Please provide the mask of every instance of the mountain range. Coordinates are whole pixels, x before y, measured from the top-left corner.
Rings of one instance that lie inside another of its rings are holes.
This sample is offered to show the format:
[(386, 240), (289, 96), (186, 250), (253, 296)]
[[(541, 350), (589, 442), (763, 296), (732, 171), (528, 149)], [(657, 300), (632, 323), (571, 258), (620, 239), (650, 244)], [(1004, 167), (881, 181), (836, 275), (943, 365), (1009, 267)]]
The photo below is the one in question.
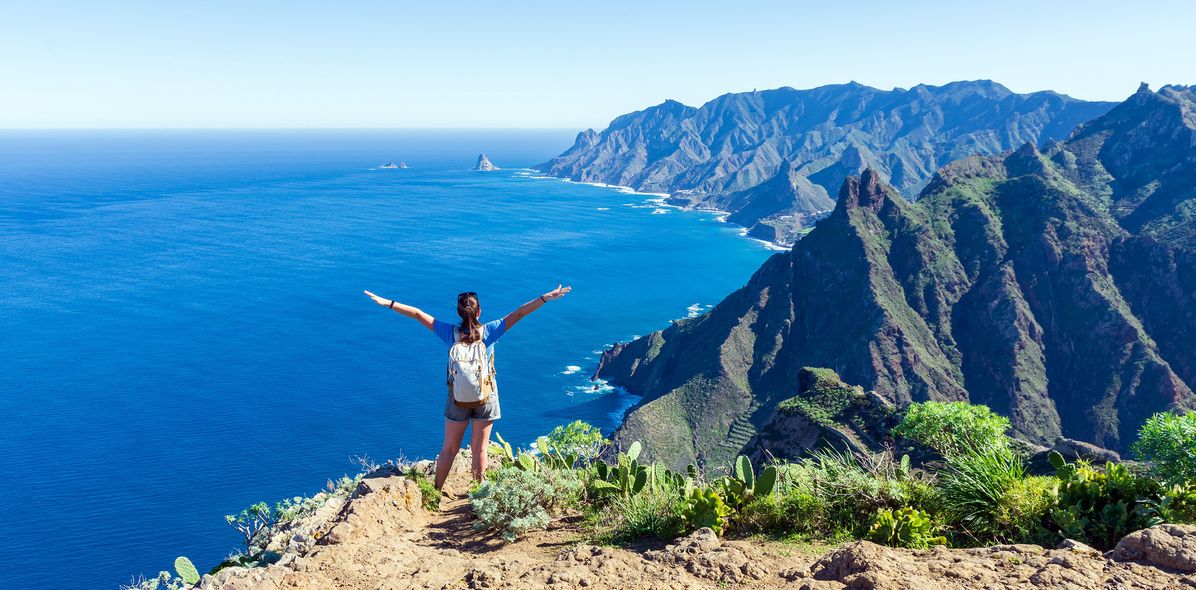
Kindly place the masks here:
[(568, 151), (536, 168), (546, 173), (575, 180), (627, 186), (642, 191), (668, 193), (671, 204), (727, 211), (755, 237), (788, 245), (835, 206), (832, 198), (846, 177), (870, 169), (909, 198), (917, 194), (940, 166), (965, 156), (996, 154), (1032, 141), (1038, 145), (1067, 136), (1077, 125), (1107, 112), (1115, 103), (1082, 101), (1050, 91), (1018, 94), (992, 81), (980, 80), (885, 91), (852, 82), (802, 90), (786, 88), (723, 95), (697, 108), (672, 101), (615, 118), (604, 131), (582, 131)]
[(780, 405), (798, 395), (802, 367), (825, 367), (896, 407), (922, 400), (963, 400), (985, 404), (1011, 418), (1013, 435), (1044, 447), (1066, 437), (1124, 452), (1147, 416), (1166, 409), (1196, 409), (1196, 254), (1193, 249), (1196, 184), (1196, 87), (1167, 86), (1155, 93), (1144, 85), (1129, 99), (1075, 130), (1065, 142), (1050, 142), (1040, 151), (1032, 140), (1002, 154), (964, 157), (940, 169), (912, 201), (873, 168), (843, 180), (834, 209), (789, 251), (774, 255), (739, 289), (705, 314), (606, 351), (596, 374), (643, 396), (614, 438), (620, 444), (639, 439), (659, 457), (677, 463), (722, 464), (738, 453), (760, 446), (762, 433), (775, 440)]

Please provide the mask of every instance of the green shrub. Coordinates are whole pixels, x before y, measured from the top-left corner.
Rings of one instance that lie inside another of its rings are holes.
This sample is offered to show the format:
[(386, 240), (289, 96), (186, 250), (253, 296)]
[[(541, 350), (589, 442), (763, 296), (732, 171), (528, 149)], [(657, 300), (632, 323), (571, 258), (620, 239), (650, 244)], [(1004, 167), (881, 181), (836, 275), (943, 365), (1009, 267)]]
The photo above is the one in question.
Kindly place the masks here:
[(743, 507), (735, 519), (735, 528), (745, 533), (781, 535), (806, 534), (815, 534), (826, 530), (826, 503), (806, 487), (793, 487), (782, 493), (776, 493), (756, 498)]
[(983, 452), (990, 449), (1003, 450), (1009, 447), (1010, 442), (1006, 432), (1011, 427), (1008, 419), (993, 412), (987, 406), (970, 404), (965, 402), (924, 402), (911, 404), (899, 425), (893, 429), (893, 433), (930, 447), (946, 457), (967, 452)]
[(1153, 507), (1161, 520), (1169, 523), (1188, 524), (1196, 524), (1196, 487), (1189, 485), (1184, 486), (1171, 486), (1163, 491), (1162, 497)]
[(255, 545), (258, 541), (259, 533), (268, 530), (277, 520), (277, 515), (266, 502), (258, 502), (243, 510), (239, 514), (225, 516), (226, 522), (241, 534), (247, 552), (255, 553)]
[(1025, 466), (1019, 457), (1009, 450), (988, 449), (982, 452), (952, 455), (948, 457), (947, 467), (941, 479), (941, 488), (949, 518), (960, 526), (964, 534), (978, 540), (1008, 540), (1011, 536), (1021, 538), (1021, 531), (1008, 529), (1002, 522), (1003, 506), (1015, 501), (1009, 494), (1025, 477)]
[(601, 513), (597, 536), (605, 542), (618, 543), (649, 537), (670, 540), (683, 534), (685, 526), (682, 516), (685, 506), (685, 499), (671, 490), (655, 488), (651, 488), (645, 492), (631, 496), (615, 498)]
[(747, 533), (759, 533), (763, 534), (776, 533), (789, 533), (796, 523), (788, 518), (783, 505), (784, 496), (771, 494), (753, 500), (742, 507), (736, 519), (737, 530)]
[(1196, 411), (1180, 415), (1170, 412), (1157, 413), (1147, 420), (1139, 431), (1138, 438), (1132, 449), (1134, 453), (1144, 460), (1150, 461), (1155, 474), (1160, 478), (1173, 485), (1196, 483)]
[(852, 405), (865, 397), (863, 387), (846, 385), (832, 369), (807, 367), (802, 369), (813, 379), (809, 389), (794, 397), (780, 402), (777, 407), (777, 411), (796, 413), (804, 416), (811, 421), (822, 426), (829, 427), (834, 426), (843, 415)]
[(421, 493), (421, 502), (424, 509), (433, 512), (438, 511), (441, 495), (440, 491), (435, 486), (434, 482), (427, 477), (424, 473), (419, 471), (414, 468), (410, 468), (407, 473), (407, 477), (416, 483)]
[(336, 495), (342, 497), (347, 497), (353, 493), (364, 476), (364, 473), (360, 473), (355, 476), (351, 477), (345, 474), (336, 481), (328, 480), (327, 487), (330, 494)]
[(906, 507), (897, 510), (881, 509), (873, 517), (866, 536), (868, 540), (893, 547), (899, 547), (919, 549), (937, 545), (944, 545), (948, 542), (945, 537), (938, 534), (928, 514), (912, 508)]
[(821, 451), (812, 454), (811, 458), (802, 462), (802, 468), (814, 494), (825, 503), (828, 530), (832, 532), (859, 530), (881, 508), (895, 509), (909, 506), (933, 513), (939, 506), (939, 495), (932, 481), (910, 470), (907, 457), (895, 462), (892, 453), (860, 454), (831, 451)]
[(160, 571), (157, 577), (147, 578), (140, 576), (134, 579), (128, 584), (123, 584), (120, 586), (121, 590), (181, 590), (186, 584), (181, 578), (174, 576), (169, 571)]
[(478, 489), (470, 494), (471, 503), (477, 519), (474, 529), (498, 531), (504, 541), (511, 542), (531, 530), (547, 528), (550, 515), (577, 504), (582, 486), (574, 470), (556, 470), (529, 471), (508, 467), (498, 471), (493, 480), (484, 481)]
[(326, 504), (330, 497), (329, 493), (321, 492), (309, 497), (297, 496), (281, 500), (274, 505), (274, 518), (277, 523), (283, 523), (307, 517)]
[(993, 523), (998, 534), (997, 539), (1015, 542), (1036, 542), (1044, 540), (1043, 522), (1056, 502), (1059, 482), (1054, 476), (1034, 476), (1018, 480), (1004, 492), (1000, 500), (993, 518)]
[(729, 523), (729, 519), (733, 511), (715, 490), (707, 487), (699, 489), (694, 489), (686, 500), (682, 513), (682, 519), (688, 530), (694, 530), (704, 527), (709, 527), (717, 534), (721, 536)]
[(565, 454), (575, 454), (584, 460), (591, 460), (598, 457), (605, 448), (609, 445), (610, 441), (606, 439), (598, 428), (583, 421), (578, 420), (563, 426), (556, 426), (545, 438), (548, 445)]
[(1157, 481), (1136, 475), (1123, 465), (1107, 463), (1103, 473), (1085, 462), (1067, 463), (1059, 453), (1051, 453), (1050, 462), (1056, 468), (1059, 481), (1058, 505), (1050, 510), (1050, 520), (1061, 538), (1078, 540), (1103, 550), (1111, 549), (1120, 538), (1131, 532), (1157, 524), (1163, 520), (1157, 508), (1162, 501), (1161, 487)]

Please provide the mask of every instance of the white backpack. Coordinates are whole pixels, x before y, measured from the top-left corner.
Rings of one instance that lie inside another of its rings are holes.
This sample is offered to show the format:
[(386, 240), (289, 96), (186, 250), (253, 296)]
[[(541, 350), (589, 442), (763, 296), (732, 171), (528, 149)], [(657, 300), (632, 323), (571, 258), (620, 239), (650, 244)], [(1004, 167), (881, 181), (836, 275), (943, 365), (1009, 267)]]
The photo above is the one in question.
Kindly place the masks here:
[(483, 406), (495, 389), (493, 355), (488, 353), (487, 347), (481, 340), (466, 344), (457, 339), (449, 350), (449, 358), (447, 370), (447, 383), (450, 394), (458, 407), (473, 408)]

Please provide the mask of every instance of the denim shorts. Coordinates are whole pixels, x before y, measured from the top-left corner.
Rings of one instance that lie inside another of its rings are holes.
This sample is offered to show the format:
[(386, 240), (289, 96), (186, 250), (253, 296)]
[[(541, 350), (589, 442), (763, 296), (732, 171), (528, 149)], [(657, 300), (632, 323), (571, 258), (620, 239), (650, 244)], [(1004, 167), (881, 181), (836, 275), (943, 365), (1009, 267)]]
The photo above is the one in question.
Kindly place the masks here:
[(462, 408), (456, 405), (450, 392), (446, 397), (446, 403), (444, 415), (446, 419), (456, 422), (464, 422), (470, 420), (498, 420), (501, 416), (498, 394), (495, 392), (489, 396), (485, 404), (481, 406), (472, 408)]

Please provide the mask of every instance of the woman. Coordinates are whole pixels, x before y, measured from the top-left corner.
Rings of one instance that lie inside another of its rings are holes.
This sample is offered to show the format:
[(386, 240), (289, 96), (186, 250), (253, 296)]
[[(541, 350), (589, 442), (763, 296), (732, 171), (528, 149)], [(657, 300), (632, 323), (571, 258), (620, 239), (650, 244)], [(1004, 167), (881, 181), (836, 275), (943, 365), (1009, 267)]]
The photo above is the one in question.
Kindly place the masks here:
[[(560, 298), (571, 291), (571, 287), (558, 285), (555, 289), (521, 306), (503, 318), (484, 324), (480, 323), (481, 309), (476, 293), (471, 292), (461, 293), (457, 299), (457, 313), (460, 319), (459, 325), (440, 321), (418, 308), (380, 297), (368, 291), (364, 293), (378, 304), (418, 321), (444, 341), (450, 348), (458, 341), (466, 343), (482, 342), (488, 349), (488, 354), (493, 358), (495, 342), (519, 321), (549, 301)], [(435, 487), (441, 489), (460, 448), (466, 428), (472, 419), (473, 427), (470, 446), (472, 451), (472, 473), (475, 480), (482, 481), (487, 465), (487, 452), (492, 423), (501, 417), (497, 389), (486, 398), (485, 403), (477, 407), (461, 407), (455, 403), (451, 390), (448, 395), (445, 410), (445, 431), (443, 445), (436, 463)]]

